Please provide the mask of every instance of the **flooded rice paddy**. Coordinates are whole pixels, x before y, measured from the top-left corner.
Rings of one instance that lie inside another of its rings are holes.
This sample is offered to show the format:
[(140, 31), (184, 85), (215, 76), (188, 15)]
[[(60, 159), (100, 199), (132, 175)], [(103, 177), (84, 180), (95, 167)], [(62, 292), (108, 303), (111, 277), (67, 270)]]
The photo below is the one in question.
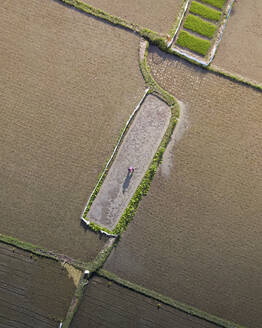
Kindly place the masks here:
[(126, 20), (131, 23), (133, 23), (160, 33), (167, 34), (172, 27), (175, 22), (181, 6), (183, 1), (177, 0), (165, 0), (164, 2), (160, 1), (142, 0), (132, 0), (134, 1), (124, 0), (120, 1), (116, 0), (84, 0), (86, 3), (103, 10), (112, 15), (120, 17)]
[(84, 328), (88, 326), (90, 328), (118, 327), (157, 328), (186, 328), (190, 327), (207, 328), (215, 328), (215, 326), (209, 323), (194, 317), (142, 295), (101, 278), (95, 277), (91, 281), (86, 289), (83, 300), (75, 317), (72, 323), (72, 328)]
[(233, 8), (222, 39), (213, 63), (215, 65), (233, 73), (238, 74), (255, 81), (262, 85), (262, 66), (261, 62), (262, 46), (261, 20), (262, 4), (262, 0), (253, 0), (249, 1), (235, 1)]
[(170, 143), (162, 167), (168, 162), (168, 170), (159, 170), (151, 186), (149, 193), (141, 202), (135, 217), (124, 234), (118, 246), (111, 255), (105, 268), (128, 280), (132, 281), (213, 314), (252, 328), (260, 327), (261, 321), (262, 295), (262, 245), (261, 241), (262, 227), (262, 155), (261, 151), (262, 137), (262, 96), (261, 92), (207, 72), (173, 56), (162, 54), (152, 46), (149, 51), (149, 63), (154, 77), (161, 86), (176, 96), (183, 104), (183, 132), (178, 140)]
[(106, 161), (111, 154), (123, 126), (144, 93), (144, 82), (139, 70), (138, 59), (139, 39), (135, 35), (102, 22), (53, 0), (23, 0), (16, 2), (4, 2), (2, 6), (0, 26), (4, 32), (0, 35), (1, 94), (0, 177), (1, 183), (0, 200), (0, 232), (78, 259), (92, 260), (105, 243), (95, 234), (80, 227), (80, 217), (89, 196)]
[(43, 258), (38, 257), (8, 245), (0, 243), (0, 328), (30, 327), (49, 328), (53, 327), (57, 328), (60, 321), (64, 319), (71, 301), (75, 288), (73, 280), (69, 278), (66, 270), (57, 262)]

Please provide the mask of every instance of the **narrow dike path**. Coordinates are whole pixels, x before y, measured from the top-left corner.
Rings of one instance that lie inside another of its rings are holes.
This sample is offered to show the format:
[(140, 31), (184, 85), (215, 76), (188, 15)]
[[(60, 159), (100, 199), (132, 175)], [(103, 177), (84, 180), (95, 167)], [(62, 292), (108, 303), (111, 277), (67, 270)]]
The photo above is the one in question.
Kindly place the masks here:
[[(169, 106), (157, 97), (153, 95), (148, 95), (143, 102), (122, 143), (119, 149), (115, 159), (108, 173), (102, 186), (87, 215), (88, 220), (108, 229), (113, 230), (131, 199), (147, 170), (153, 158), (169, 124), (171, 113)], [(134, 168), (133, 175), (128, 172), (129, 166)]]

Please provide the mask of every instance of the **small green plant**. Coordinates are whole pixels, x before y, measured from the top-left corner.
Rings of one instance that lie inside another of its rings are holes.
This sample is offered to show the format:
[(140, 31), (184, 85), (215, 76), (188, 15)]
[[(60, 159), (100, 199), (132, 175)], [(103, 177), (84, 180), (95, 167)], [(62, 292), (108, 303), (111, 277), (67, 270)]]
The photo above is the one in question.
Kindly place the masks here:
[(217, 8), (222, 9), (226, 1), (227, 0), (200, 0), (200, 1), (211, 5)]
[(217, 27), (213, 24), (205, 21), (199, 17), (189, 14), (186, 18), (184, 25), (184, 28), (188, 29), (207, 37), (210, 39), (214, 36), (214, 34), (217, 29)]
[(195, 1), (192, 1), (192, 3), (190, 7), (190, 12), (210, 20), (219, 21), (221, 17), (221, 12), (217, 10), (211, 8), (207, 6), (202, 4)]
[(205, 55), (204, 56), (208, 53), (209, 47), (210, 49), (211, 44), (209, 40), (204, 40), (195, 36), (191, 34), (186, 31), (181, 31), (179, 35), (178, 39), (176, 43), (179, 45), (184, 48), (187, 48), (201, 55)]

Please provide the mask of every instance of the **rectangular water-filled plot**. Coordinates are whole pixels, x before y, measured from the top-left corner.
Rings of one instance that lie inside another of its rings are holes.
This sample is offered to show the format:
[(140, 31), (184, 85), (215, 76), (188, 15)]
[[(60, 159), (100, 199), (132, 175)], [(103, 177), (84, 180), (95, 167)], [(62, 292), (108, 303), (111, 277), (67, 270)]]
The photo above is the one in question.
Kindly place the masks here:
[[(15, 327), (22, 327), (57, 328), (66, 315), (69, 306), (74, 293), (75, 287), (74, 281), (72, 275), (70, 277), (66, 269), (57, 262), (49, 259), (39, 257), (14, 247), (1, 243), (0, 244), (0, 328)], [(79, 272), (75, 270), (74, 278), (76, 283), (80, 276)]]
[(3, 2), (1, 13), (0, 26), (5, 32), (0, 35), (1, 97), (0, 177), (1, 183), (0, 227), (1, 233), (65, 254), (71, 257), (89, 260), (93, 258), (105, 243), (95, 234), (80, 227), (80, 217), (87, 201), (108, 158), (111, 154), (122, 128), (144, 93), (144, 81), (140, 72), (138, 62), (139, 38), (133, 34), (93, 18), (57, 1), (41, 0), (22, 0), (17, 2)]
[(207, 312), (250, 328), (260, 327), (261, 322), (262, 294), (262, 263), (261, 259), (262, 247), (261, 241), (262, 227), (262, 183), (261, 158), (262, 130), (261, 92), (252, 88), (212, 73), (169, 55), (164, 54), (152, 47), (149, 51), (149, 63), (154, 77), (162, 87), (172, 93), (182, 102), (180, 123), (176, 127), (175, 136), (169, 145), (159, 170), (152, 183), (147, 196), (142, 199), (136, 214), (116, 249), (112, 253), (105, 268), (126, 279), (169, 296)]
[(171, 328), (175, 327), (184, 328), (193, 327), (214, 328), (217, 326), (183, 312), (172, 307), (121, 286), (102, 278), (96, 277), (91, 280), (85, 291), (84, 297), (71, 325), (72, 328), (84, 328), (88, 325), (89, 328), (103, 327), (122, 327), (131, 328), (135, 327), (166, 328)]

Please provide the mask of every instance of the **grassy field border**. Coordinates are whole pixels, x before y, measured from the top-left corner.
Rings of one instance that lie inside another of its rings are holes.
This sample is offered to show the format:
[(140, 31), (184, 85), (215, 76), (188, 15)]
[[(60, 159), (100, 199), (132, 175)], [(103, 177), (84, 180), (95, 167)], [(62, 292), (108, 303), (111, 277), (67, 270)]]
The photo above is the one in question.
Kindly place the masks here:
[(211, 39), (213, 38), (215, 33), (217, 30), (217, 26), (213, 24), (210, 22), (208, 22), (200, 17), (189, 13), (185, 19), (183, 27), (199, 34), (203, 36), (205, 36)]
[(2, 234), (0, 234), (0, 242), (17, 248), (22, 250), (40, 257), (43, 257), (51, 260), (55, 260), (57, 262), (63, 263), (65, 262), (80, 270), (84, 270), (87, 267), (88, 263), (75, 260), (68, 257), (40, 247), (27, 242), (24, 242), (16, 238)]
[(169, 31), (167, 35), (168, 36), (167, 43), (167, 47), (169, 48), (173, 42), (174, 39), (176, 35), (183, 20), (184, 16), (189, 4), (190, 0), (183, 0), (182, 4), (181, 5), (180, 10), (177, 16), (176, 20), (173, 25)]
[(72, 299), (67, 312), (65, 319), (60, 324), (59, 328), (61, 327), (64, 328), (69, 328), (76, 313), (77, 312), (83, 297), (85, 288), (88, 283), (87, 279), (85, 279), (85, 275), (83, 272), (79, 282), (79, 283), (75, 290), (75, 292)]
[(113, 282), (121, 286), (143, 295), (167, 305), (179, 310), (190, 315), (204, 320), (223, 328), (248, 328), (237, 324), (208, 313), (186, 304), (175, 300), (169, 297), (148, 289), (144, 287), (123, 279), (119, 277), (113, 273), (103, 269), (100, 269), (97, 273), (97, 275), (108, 280)]
[(193, 0), (190, 7), (189, 12), (197, 15), (203, 18), (207, 18), (206, 19), (218, 22), (221, 18), (222, 12), (220, 11), (207, 6), (206, 5)]
[(193, 59), (191, 59), (185, 55), (178, 52), (174, 49), (173, 50), (167, 46), (166, 40), (159, 34), (149, 29), (144, 28), (134, 24), (132, 24), (125, 20), (115, 16), (113, 16), (101, 10), (99, 10), (78, 0), (56, 0), (69, 6), (73, 7), (88, 14), (99, 18), (115, 25), (126, 28), (131, 31), (135, 32), (139, 35), (144, 38), (164, 52), (170, 54), (175, 55), (188, 61), (196, 65), (217, 73), (227, 78), (229, 77), (233, 80), (238, 81), (242, 83), (252, 87), (256, 89), (262, 90), (262, 86), (249, 80), (245, 78), (240, 77), (229, 72), (225, 72), (222, 70), (218, 70), (204, 64), (199, 63)]

